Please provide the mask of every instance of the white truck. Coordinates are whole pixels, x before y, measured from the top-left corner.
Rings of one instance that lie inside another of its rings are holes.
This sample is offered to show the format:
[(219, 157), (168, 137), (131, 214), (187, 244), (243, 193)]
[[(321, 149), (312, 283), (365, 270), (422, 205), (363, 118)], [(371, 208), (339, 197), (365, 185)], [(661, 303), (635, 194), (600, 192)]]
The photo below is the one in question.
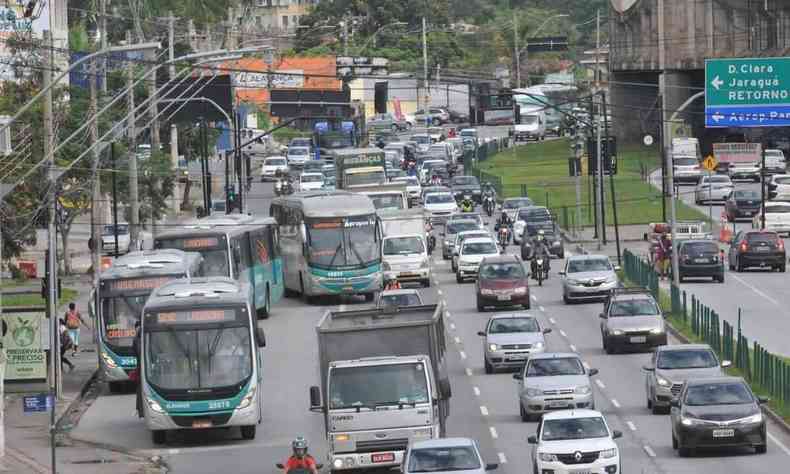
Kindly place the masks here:
[(383, 271), (388, 278), (395, 279), (401, 282), (417, 282), (426, 287), (430, 287), (431, 273), (429, 258), (428, 237), (425, 231), (423, 214), (419, 209), (403, 211), (383, 211), (378, 213), (383, 235), (381, 240), (382, 248)]
[(409, 208), (409, 200), (408, 193), (406, 189), (406, 183), (401, 182), (389, 183), (365, 186), (354, 186), (351, 190), (355, 193), (367, 195), (371, 200), (377, 210), (403, 210)]
[(321, 386), (310, 386), (311, 411), (324, 414), (326, 437), (329, 443), (328, 458), (329, 466), (334, 471), (379, 467), (386, 468), (400, 465), (409, 442), (445, 437), (451, 389), (445, 362), (446, 344), (444, 336), (444, 308), (442, 304), (406, 307), (391, 307), (346, 311), (327, 311), (317, 326)]
[(546, 135), (546, 114), (544, 109), (534, 108), (522, 108), (520, 112), (520, 123), (515, 125), (511, 131), (511, 136), (515, 142), (522, 141), (526, 141), (532, 139), (537, 140), (544, 140)]

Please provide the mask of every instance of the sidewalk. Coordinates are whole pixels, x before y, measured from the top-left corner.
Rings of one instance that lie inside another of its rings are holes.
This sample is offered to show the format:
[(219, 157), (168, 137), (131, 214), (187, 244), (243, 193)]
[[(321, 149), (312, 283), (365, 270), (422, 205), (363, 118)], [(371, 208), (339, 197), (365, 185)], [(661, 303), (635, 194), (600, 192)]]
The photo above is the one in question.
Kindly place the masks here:
[[(63, 396), (56, 404), (56, 418), (61, 428), (57, 438), (56, 461), (58, 474), (96, 474), (101, 473), (128, 474), (160, 471), (146, 469), (149, 464), (146, 460), (72, 441), (67, 434), (73, 426), (72, 416), (61, 419), (80, 397), (83, 390), (94, 375), (97, 368), (97, 357), (92, 328), (88, 329), (82, 327), (80, 337), (80, 353), (75, 357), (68, 357), (76, 367), (71, 371), (66, 367), (63, 373)], [(0, 459), (0, 472), (19, 473), (51, 473), (51, 457), (49, 426), (49, 413), (23, 414), (22, 394), (5, 394), (5, 426), (6, 456)], [(75, 302), (79, 310), (87, 316), (90, 291), (90, 277), (81, 276), (64, 279), (63, 286), (78, 290), (78, 296)], [(65, 312), (68, 302), (58, 309), (58, 316)]]

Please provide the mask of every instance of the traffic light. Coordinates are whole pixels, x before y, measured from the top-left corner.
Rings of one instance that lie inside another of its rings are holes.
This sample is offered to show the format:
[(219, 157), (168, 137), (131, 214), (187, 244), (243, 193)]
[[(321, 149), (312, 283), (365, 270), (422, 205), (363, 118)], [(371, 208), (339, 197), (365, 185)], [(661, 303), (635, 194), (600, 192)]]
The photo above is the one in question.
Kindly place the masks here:
[(37, 3), (37, 0), (29, 0), (25, 6), (23, 16), (26, 18), (32, 18), (34, 13), (35, 8)]

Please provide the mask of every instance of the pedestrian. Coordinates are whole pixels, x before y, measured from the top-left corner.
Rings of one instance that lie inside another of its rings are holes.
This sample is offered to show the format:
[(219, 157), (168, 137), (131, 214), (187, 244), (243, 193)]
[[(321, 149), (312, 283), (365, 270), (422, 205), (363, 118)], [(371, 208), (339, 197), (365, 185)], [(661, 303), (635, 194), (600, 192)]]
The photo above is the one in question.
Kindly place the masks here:
[(69, 371), (74, 371), (74, 365), (66, 356), (67, 351), (73, 347), (73, 343), (72, 341), (64, 319), (60, 317), (59, 322), (60, 350), (61, 364), (65, 364), (69, 367)]
[(140, 348), (141, 340), (141, 326), (139, 320), (135, 324), (135, 335), (133, 341), (133, 352), (137, 360), (137, 367), (134, 372), (134, 381), (136, 384), (136, 408), (139, 418), (143, 417), (142, 393), (141, 376), (142, 361)]
[(668, 269), (671, 257), (672, 247), (671, 241), (668, 235), (666, 233), (661, 236), (659, 243), (659, 247), (658, 251), (660, 258), (660, 275), (662, 279), (667, 278)]
[(65, 323), (73, 344), (73, 350), (72, 357), (76, 356), (79, 350), (79, 346), (80, 324), (88, 328), (80, 313), (76, 308), (76, 304), (72, 301), (69, 305), (69, 308), (65, 315)]

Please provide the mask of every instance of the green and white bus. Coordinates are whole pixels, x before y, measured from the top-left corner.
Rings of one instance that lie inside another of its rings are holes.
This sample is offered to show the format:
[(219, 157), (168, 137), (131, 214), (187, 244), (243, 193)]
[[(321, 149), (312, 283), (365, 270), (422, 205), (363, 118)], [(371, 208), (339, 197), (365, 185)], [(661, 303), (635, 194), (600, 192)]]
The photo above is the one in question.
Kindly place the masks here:
[(260, 348), (266, 346), (263, 330), (258, 328), (248, 294), (238, 282), (223, 276), (170, 282), (154, 291), (144, 307), (140, 341), (141, 367), (141, 392), (144, 420), (155, 444), (167, 442), (167, 431), (234, 427), (239, 425), (243, 439), (253, 439), (262, 417), (262, 360)]
[(136, 325), (140, 320), (143, 308), (151, 292), (160, 286), (175, 279), (199, 276), (202, 257), (195, 253), (188, 253), (178, 250), (156, 250), (133, 252), (116, 259), (110, 268), (100, 273), (98, 291), (98, 312), (95, 307), (95, 292), (91, 298), (91, 317), (94, 322), (96, 342), (98, 349), (98, 362), (100, 378), (108, 383), (111, 392), (117, 392), (125, 382), (129, 381), (129, 373), (137, 368), (137, 361), (132, 345), (136, 332)]
[(273, 218), (234, 214), (213, 216), (194, 220), (188, 223), (158, 234), (154, 240), (154, 248), (161, 249), (173, 248), (185, 251), (200, 253), (203, 257), (201, 272), (202, 276), (223, 276), (235, 279), (250, 293), (255, 309), (259, 317), (267, 317), (273, 305), (281, 299), (283, 294), (283, 264), (279, 248), (277, 223)]
[(309, 300), (318, 295), (364, 295), (369, 302), (382, 286), (382, 273), (379, 225), (375, 207), (368, 196), (342, 191), (317, 191), (296, 193), (274, 199), (270, 208), (270, 215), (275, 218), (279, 225), (286, 291), (290, 294), (299, 293)]

